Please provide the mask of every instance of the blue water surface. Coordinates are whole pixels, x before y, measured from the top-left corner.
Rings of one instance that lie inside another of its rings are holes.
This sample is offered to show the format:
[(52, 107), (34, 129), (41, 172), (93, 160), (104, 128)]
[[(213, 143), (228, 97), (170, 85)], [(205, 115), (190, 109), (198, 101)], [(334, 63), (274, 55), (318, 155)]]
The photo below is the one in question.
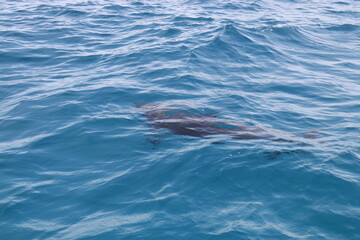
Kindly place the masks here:
[[(256, 239), (355, 240), (360, 238), (360, 3), (356, 0), (259, 0), (255, 1), (219, 0), (209, 1), (165, 0), (161, 1), (103, 0), (19, 1), (1, 0), (0, 14), (0, 240), (37, 239), (227, 239)], [(216, 112), (216, 118), (248, 123), (287, 132), (299, 136), (317, 128), (318, 137), (309, 144), (263, 140), (238, 140), (221, 135), (205, 138), (177, 135), (165, 129), (154, 129), (134, 103), (172, 103), (176, 101), (193, 106), (201, 113)]]

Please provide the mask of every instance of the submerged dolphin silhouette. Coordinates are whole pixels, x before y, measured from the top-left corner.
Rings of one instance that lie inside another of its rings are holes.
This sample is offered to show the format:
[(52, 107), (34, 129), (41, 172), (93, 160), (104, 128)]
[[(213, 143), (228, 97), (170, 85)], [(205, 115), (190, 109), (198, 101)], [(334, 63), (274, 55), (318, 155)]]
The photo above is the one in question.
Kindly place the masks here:
[[(148, 120), (151, 127), (167, 129), (178, 135), (184, 135), (196, 137), (202, 137), (202, 138), (213, 135), (228, 135), (235, 139), (270, 139), (275, 141), (294, 142), (303, 142), (298, 140), (300, 137), (284, 132), (272, 129), (268, 129), (247, 125), (229, 120), (216, 118), (213, 114), (202, 114), (192, 111), (193, 109), (188, 107), (184, 108), (162, 103), (151, 103), (139, 104), (139, 103), (135, 105), (142, 110), (144, 115)], [(303, 138), (312, 139), (316, 137), (316, 133), (308, 133)]]

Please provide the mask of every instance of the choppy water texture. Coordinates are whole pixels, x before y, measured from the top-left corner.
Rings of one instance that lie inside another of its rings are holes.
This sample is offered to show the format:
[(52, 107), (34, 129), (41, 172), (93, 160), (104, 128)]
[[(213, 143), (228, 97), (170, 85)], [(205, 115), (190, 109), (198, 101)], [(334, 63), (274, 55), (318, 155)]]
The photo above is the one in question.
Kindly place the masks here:
[[(297, 239), (330, 239), (343, 240), (360, 239), (360, 59), (360, 2), (348, 0), (324, 1), (261, 0), (257, 1), (49, 1), (10, 1), (1, 1), (0, 24), (0, 239)], [(270, 141), (266, 139), (252, 140), (237, 140), (225, 135), (218, 135), (202, 138), (174, 134), (166, 129), (152, 127), (136, 104), (153, 102), (171, 104), (178, 101), (196, 110), (196, 114), (215, 114), (217, 118), (271, 128), (300, 136), (314, 129), (319, 129), (319, 138), (312, 144), (301, 145), (289, 142)]]

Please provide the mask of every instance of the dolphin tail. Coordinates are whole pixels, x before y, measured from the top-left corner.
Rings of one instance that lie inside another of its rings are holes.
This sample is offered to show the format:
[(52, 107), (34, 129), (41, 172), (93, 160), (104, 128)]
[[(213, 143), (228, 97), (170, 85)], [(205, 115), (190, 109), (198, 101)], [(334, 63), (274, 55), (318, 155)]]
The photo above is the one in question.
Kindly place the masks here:
[(147, 104), (147, 103), (140, 102), (136, 102), (134, 103), (137, 108), (141, 108), (143, 106)]

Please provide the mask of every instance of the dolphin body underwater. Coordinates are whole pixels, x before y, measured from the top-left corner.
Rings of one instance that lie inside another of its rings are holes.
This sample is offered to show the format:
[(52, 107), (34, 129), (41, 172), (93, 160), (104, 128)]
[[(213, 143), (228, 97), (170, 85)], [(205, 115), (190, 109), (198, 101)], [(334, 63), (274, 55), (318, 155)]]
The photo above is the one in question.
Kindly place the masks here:
[(176, 134), (204, 138), (216, 135), (227, 135), (234, 139), (244, 140), (259, 139), (268, 139), (273, 141), (294, 142), (309, 145), (302, 140), (317, 138), (316, 132), (311, 132), (306, 134), (302, 137), (296, 136), (292, 134), (272, 129), (268, 129), (249, 125), (229, 120), (217, 118), (212, 114), (201, 114), (195, 111), (194, 108), (171, 105), (164, 103), (136, 103), (136, 106), (142, 110), (143, 116), (147, 119), (150, 126), (157, 128), (167, 129)]

